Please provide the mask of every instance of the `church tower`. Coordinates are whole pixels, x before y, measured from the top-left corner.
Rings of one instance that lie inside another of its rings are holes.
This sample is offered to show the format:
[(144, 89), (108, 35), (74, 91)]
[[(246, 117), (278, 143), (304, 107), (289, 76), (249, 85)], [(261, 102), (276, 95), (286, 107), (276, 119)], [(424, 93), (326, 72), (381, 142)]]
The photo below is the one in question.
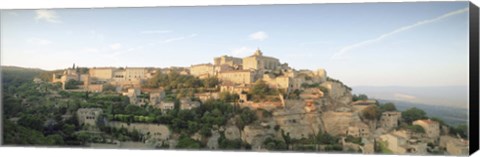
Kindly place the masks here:
[(263, 54), (258, 47), (254, 54), (256, 56), (262, 56)]

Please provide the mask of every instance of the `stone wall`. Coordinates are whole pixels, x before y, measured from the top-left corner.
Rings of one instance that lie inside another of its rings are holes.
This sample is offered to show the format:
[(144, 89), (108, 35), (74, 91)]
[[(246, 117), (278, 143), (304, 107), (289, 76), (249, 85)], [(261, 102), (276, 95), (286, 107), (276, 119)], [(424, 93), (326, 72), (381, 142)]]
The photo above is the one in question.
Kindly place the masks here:
[(90, 77), (98, 79), (103, 81), (112, 79), (113, 75), (114, 68), (90, 68), (89, 71)]
[(345, 86), (340, 83), (336, 82), (328, 81), (323, 83), (320, 85), (328, 89), (329, 93), (328, 92), (328, 96), (334, 100), (335, 100), (336, 105), (347, 105), (351, 103), (352, 101), (352, 95), (350, 91)]
[(109, 122), (108, 125), (112, 127), (118, 128), (122, 128), (122, 127), (126, 128), (130, 131), (136, 130), (145, 135), (149, 134), (150, 136), (150, 138), (161, 140), (165, 140), (169, 138), (171, 133), (170, 132), (170, 131), (166, 125), (156, 124), (133, 123), (132, 122), (129, 126), (127, 123), (119, 122)]
[(263, 127), (254, 125), (249, 125), (245, 126), (241, 134), (241, 137), (244, 141), (252, 146), (252, 150), (260, 150), (263, 143), (266, 138), (271, 137), (275, 137), (275, 131), (274, 133), (273, 129), (267, 129)]
[(231, 71), (223, 72), (219, 73), (218, 79), (226, 83), (229, 82), (239, 84), (249, 84), (254, 82), (254, 73), (248, 70), (238, 70), (236, 71)]
[(214, 76), (214, 66), (211, 64), (200, 64), (196, 65), (192, 65), (190, 68), (190, 74), (195, 76), (206, 75), (210, 76)]
[(353, 113), (351, 112), (335, 112), (330, 111), (322, 113), (322, 117), (325, 127), (325, 131), (330, 134), (333, 135), (345, 135), (346, 132), (348, 128), (353, 121)]

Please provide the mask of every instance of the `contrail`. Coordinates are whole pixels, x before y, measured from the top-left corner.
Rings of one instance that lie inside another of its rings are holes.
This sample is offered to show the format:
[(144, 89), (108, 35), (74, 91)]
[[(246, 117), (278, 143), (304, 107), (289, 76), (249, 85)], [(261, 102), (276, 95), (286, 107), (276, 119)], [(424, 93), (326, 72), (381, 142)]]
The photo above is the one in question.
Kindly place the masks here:
[(332, 59), (339, 59), (343, 55), (349, 51), (358, 47), (359, 47), (381, 41), (383, 39), (396, 34), (416, 27), (427, 24), (435, 22), (449, 17), (452, 16), (466, 12), (468, 12), (468, 8), (469, 7), (465, 8), (447, 13), (432, 19), (431, 19), (420, 21), (410, 25), (401, 27), (390, 32), (381, 35), (376, 38), (363, 41), (350, 45), (346, 46), (341, 49), (330, 58)]

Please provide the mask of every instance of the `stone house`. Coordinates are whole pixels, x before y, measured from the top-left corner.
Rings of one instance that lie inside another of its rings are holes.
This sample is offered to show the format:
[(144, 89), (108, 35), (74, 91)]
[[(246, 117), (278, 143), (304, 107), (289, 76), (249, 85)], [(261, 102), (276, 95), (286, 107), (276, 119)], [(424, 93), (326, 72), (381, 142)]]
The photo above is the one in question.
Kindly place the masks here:
[(220, 86), (220, 92), (226, 92), (238, 94), (240, 95), (241, 93), (249, 91), (250, 87), (249, 86), (245, 84), (237, 85), (230, 83), (225, 83), (221, 85)]
[(457, 139), (447, 143), (446, 146), (446, 151), (451, 155), (468, 155), (469, 153), (469, 142), (470, 141), (461, 139)]
[(214, 59), (214, 65), (218, 66), (223, 65), (228, 65), (233, 67), (235, 66), (242, 65), (242, 59), (240, 58), (234, 57), (223, 55), (224, 56), (216, 57)]
[(286, 76), (275, 76), (271, 74), (264, 74), (262, 80), (271, 87), (274, 88), (286, 89), (290, 89), (292, 85), (293, 88), (292, 82), (292, 80), (290, 77)]
[(208, 64), (203, 64), (191, 65), (189, 69), (190, 70), (190, 74), (197, 77), (203, 75), (201, 76), (205, 75), (207, 77), (211, 76), (215, 76), (215, 69), (213, 64), (207, 63)]
[(370, 134), (370, 130), (368, 126), (364, 123), (359, 122), (357, 123), (352, 124), (354, 125), (349, 126), (345, 134), (348, 135), (355, 137), (368, 137)]
[(158, 108), (164, 112), (171, 110), (173, 110), (175, 105), (174, 102), (166, 102), (162, 101), (158, 106)]
[(390, 130), (395, 128), (398, 127), (398, 123), (401, 118), (401, 112), (394, 111), (390, 111), (388, 112), (383, 112), (381, 117), (380, 120), (380, 126), (386, 130)]
[(219, 93), (217, 92), (207, 92), (205, 93), (197, 93), (193, 95), (198, 98), (199, 98), (201, 102), (205, 102), (210, 99), (219, 99)]
[(180, 109), (183, 110), (190, 110), (194, 108), (200, 107), (201, 103), (197, 101), (192, 101), (188, 99), (181, 99), (180, 102)]
[(253, 71), (249, 70), (234, 70), (236, 71), (231, 71), (219, 72), (218, 79), (223, 82), (225, 83), (244, 84), (250, 84), (254, 82), (255, 82), (255, 74)]
[(427, 144), (423, 142), (419, 141), (415, 139), (408, 139), (395, 134), (389, 133), (390, 134), (385, 134), (380, 136), (380, 140), (386, 143), (387, 148), (390, 150), (395, 154), (423, 154), (421, 155), (427, 154)]
[(156, 92), (151, 92), (149, 96), (149, 101), (151, 105), (155, 105), (161, 102), (165, 97), (165, 93), (162, 89), (162, 91)]
[(469, 151), (469, 142), (470, 141), (461, 139), (451, 136), (450, 136), (445, 135), (440, 137), (439, 144), (440, 149), (445, 150), (448, 154), (453, 155), (468, 155)]
[(103, 110), (99, 108), (81, 108), (77, 110), (77, 116), (79, 124), (82, 125), (96, 126), (96, 123), (98, 119), (103, 112)]

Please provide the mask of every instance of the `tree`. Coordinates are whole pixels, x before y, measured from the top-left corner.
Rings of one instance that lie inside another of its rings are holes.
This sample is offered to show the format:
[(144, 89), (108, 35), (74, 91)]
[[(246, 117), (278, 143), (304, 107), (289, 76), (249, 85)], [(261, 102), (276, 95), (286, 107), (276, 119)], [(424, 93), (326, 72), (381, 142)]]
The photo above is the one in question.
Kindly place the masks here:
[(350, 135), (348, 135), (345, 139), (346, 142), (350, 142), (361, 145), (362, 143), (362, 138), (360, 137), (354, 137)]
[(410, 124), (411, 123), (416, 120), (423, 119), (427, 118), (426, 113), (422, 110), (414, 107), (402, 112), (402, 116), (406, 123)]
[(285, 133), (283, 129), (281, 131), (282, 137), (284, 140), (287, 146), (287, 147), (291, 144), (292, 138), (290, 137), (290, 133), (288, 132), (289, 133)]
[(209, 88), (213, 88), (217, 86), (220, 82), (216, 77), (209, 77), (202, 80), (202, 82), (204, 87)]
[(103, 87), (103, 91), (107, 91), (114, 92), (116, 91), (116, 87), (110, 84), (104, 84)]
[(40, 131), (34, 130), (29, 128), (14, 124), (13, 122), (6, 120), (3, 124), (3, 144), (18, 145), (49, 145), (51, 144), (51, 140), (47, 140), (44, 136)]
[(182, 134), (180, 137), (176, 146), (176, 148), (183, 149), (197, 149), (201, 148), (201, 146), (200, 142), (196, 141), (197, 140), (192, 139), (186, 135)]
[(268, 137), (263, 143), (264, 147), (269, 150), (287, 150), (288, 148), (284, 141), (279, 140), (271, 138), (272, 137)]
[(389, 102), (389, 103), (384, 104), (379, 106), (381, 112), (393, 111), (397, 111), (397, 109), (394, 103)]
[(78, 85), (81, 85), (81, 82), (77, 81), (73, 79), (69, 79), (65, 84), (65, 89), (78, 89)]
[(23, 115), (18, 121), (18, 124), (23, 126), (26, 127), (34, 129), (38, 131), (43, 131), (43, 127), (44, 121), (42, 120), (43, 118), (37, 115), (31, 115), (25, 114), (27, 115)]
[(234, 94), (227, 92), (222, 92), (219, 94), (219, 98), (221, 101), (228, 102), (235, 102), (239, 99), (239, 95), (238, 94)]
[(250, 110), (250, 108), (243, 108), (241, 112), (240, 116), (243, 122), (247, 125), (251, 123), (257, 119), (256, 114), (255, 115), (254, 111)]
[(220, 134), (220, 138), (218, 138), (218, 142), (220, 150), (221, 149), (232, 150), (236, 150), (240, 149), (242, 145), (242, 141), (239, 139), (232, 140), (228, 140), (225, 136), (223, 132)]
[(258, 101), (262, 100), (266, 98), (266, 96), (271, 95), (275, 95), (279, 93), (275, 90), (269, 87), (267, 83), (266, 85), (266, 82), (262, 80), (259, 80), (255, 82), (255, 83), (249, 91), (252, 96), (254, 101)]
[(469, 137), (469, 133), (468, 126), (464, 124), (460, 124), (462, 125), (458, 125), (457, 127), (451, 129), (450, 134), (452, 134), (456, 136), (457, 134), (459, 135), (463, 138), (467, 138)]
[(425, 132), (424, 128), (419, 125), (410, 125), (406, 127), (408, 128), (406, 129), (408, 129), (416, 133), (425, 133)]
[(49, 135), (45, 138), (47, 138), (47, 141), (48, 139), (50, 143), (56, 145), (64, 145), (64, 141), (62, 136), (58, 134), (52, 134), (54, 135)]
[(378, 107), (376, 106), (370, 106), (362, 110), (362, 114), (365, 118), (370, 120), (374, 120), (378, 119), (381, 115), (381, 113)]
[(317, 143), (322, 144), (337, 144), (339, 139), (338, 138), (331, 135), (327, 133), (318, 133), (316, 138), (317, 142)]
[(83, 132), (80, 132), (76, 134), (76, 138), (80, 140), (82, 143), (82, 144), (86, 144), (86, 141), (87, 143), (90, 139), (91, 135), (89, 133), (85, 132), (81, 131)]
[(200, 130), (200, 135), (202, 135), (204, 137), (210, 137), (212, 135), (210, 127), (206, 126), (208, 125), (203, 125)]
[(352, 101), (364, 100), (368, 100), (368, 96), (364, 94), (355, 95), (355, 93), (352, 97)]

